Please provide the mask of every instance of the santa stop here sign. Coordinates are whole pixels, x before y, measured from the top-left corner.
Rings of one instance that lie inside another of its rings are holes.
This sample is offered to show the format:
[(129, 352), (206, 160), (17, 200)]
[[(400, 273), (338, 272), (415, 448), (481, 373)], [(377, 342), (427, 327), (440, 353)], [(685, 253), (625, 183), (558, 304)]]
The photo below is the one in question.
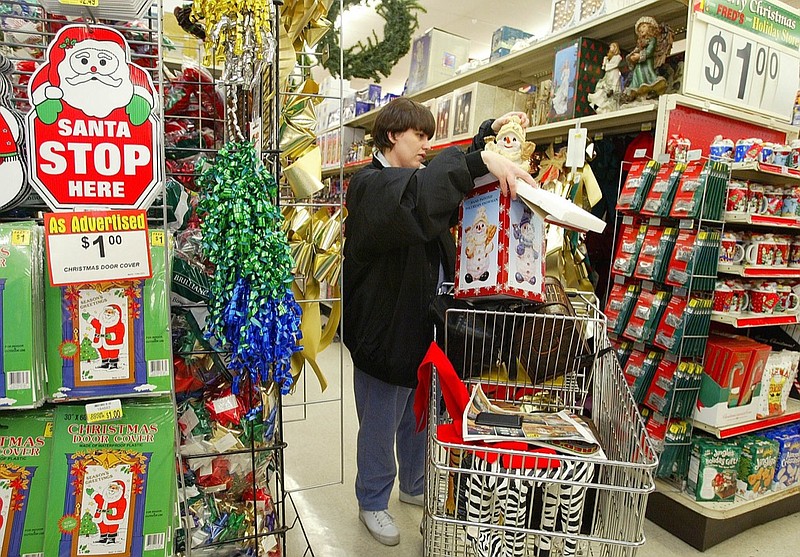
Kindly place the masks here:
[(158, 116), (157, 95), (148, 72), (131, 62), (129, 45), (119, 32), (106, 26), (67, 25), (60, 29), (48, 47), (45, 62), (36, 69), (27, 86), (32, 109), (27, 116), (28, 146), (28, 163), (32, 185), (54, 211), (94, 207), (147, 209), (156, 195), (161, 181), (160, 146), (161, 125)]

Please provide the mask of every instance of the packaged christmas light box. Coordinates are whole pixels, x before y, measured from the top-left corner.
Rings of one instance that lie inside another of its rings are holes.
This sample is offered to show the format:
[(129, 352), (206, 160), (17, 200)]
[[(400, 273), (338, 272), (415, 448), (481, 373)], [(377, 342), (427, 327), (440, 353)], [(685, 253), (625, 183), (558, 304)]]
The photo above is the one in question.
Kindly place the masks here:
[(174, 468), (175, 416), (171, 402), (165, 399), (148, 401), (123, 401), (121, 418), (111, 421), (88, 423), (85, 406), (65, 404), (56, 407), (44, 552), (48, 557), (87, 557), (94, 556), (165, 557), (172, 554), (173, 511), (177, 495)]
[(48, 484), (53, 438), (53, 416), (51, 410), (38, 409), (28, 411), (0, 412), (0, 554), (6, 557), (19, 557), (43, 554), (46, 523), (45, 511), (48, 494)]
[(158, 231), (151, 231), (152, 279), (79, 284), (57, 287), (48, 286), (46, 295), (48, 396), (55, 401), (80, 398), (145, 395), (167, 392), (171, 389), (168, 328), (169, 320), (163, 235)]
[(0, 347), (0, 408), (34, 408), (44, 400), (45, 368), (43, 355), (44, 339), (44, 321), (43, 308), (40, 302), (43, 298), (42, 261), (42, 230), (33, 222), (0, 223)]

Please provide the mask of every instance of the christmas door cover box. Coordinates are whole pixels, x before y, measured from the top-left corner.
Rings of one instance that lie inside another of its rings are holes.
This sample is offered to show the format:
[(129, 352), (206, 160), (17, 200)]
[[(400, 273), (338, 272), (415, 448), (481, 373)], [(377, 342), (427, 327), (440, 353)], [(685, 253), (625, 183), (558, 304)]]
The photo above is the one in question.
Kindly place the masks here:
[(0, 555), (7, 557), (18, 557), (30, 555), (41, 555), (44, 547), (45, 510), (48, 493), (48, 483), (53, 435), (53, 422), (52, 411), (40, 409), (29, 411), (5, 412), (0, 415)]
[(43, 400), (44, 362), (41, 356), (44, 343), (44, 316), (42, 312), (42, 281), (41, 232), (34, 222), (0, 223), (0, 347), (0, 407), (31, 408), (36, 406)]
[(124, 401), (122, 419), (107, 422), (87, 424), (84, 406), (64, 404), (56, 407), (53, 450), (45, 540), (45, 555), (52, 557), (114, 556), (137, 557), (163, 557), (171, 554), (170, 542), (175, 498), (174, 456), (175, 418), (172, 403), (165, 401)]
[(151, 252), (153, 275), (152, 279), (82, 284), (47, 288), (47, 324), (48, 391), (53, 400), (106, 397), (169, 392), (171, 383), (170, 377), (168, 321), (169, 311), (166, 287), (165, 258), (160, 232), (151, 232)]

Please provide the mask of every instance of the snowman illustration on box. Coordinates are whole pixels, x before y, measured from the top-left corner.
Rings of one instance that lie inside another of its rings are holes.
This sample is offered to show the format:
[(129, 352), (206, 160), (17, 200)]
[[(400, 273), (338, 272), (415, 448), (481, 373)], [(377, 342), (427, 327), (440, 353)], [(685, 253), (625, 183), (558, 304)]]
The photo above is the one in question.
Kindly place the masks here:
[(0, 53), (0, 209), (9, 209), (14, 207), (26, 197), (29, 191), (27, 183), (24, 156), (24, 135), (23, 116), (15, 110), (12, 95), (13, 88), (11, 74), (14, 68), (13, 63)]
[(537, 269), (541, 267), (540, 256), (540, 252), (536, 249), (537, 243), (541, 240), (531, 222), (532, 215), (530, 210), (526, 207), (521, 218), (519, 223), (513, 224), (513, 236), (518, 242), (516, 249), (517, 260), (515, 276), (515, 280), (519, 283), (527, 282), (535, 286), (537, 279)]
[(477, 211), (473, 223), (468, 227), (464, 229), (464, 237), (467, 272), (464, 279), (468, 283), (475, 281), (486, 281), (489, 276), (489, 261), (494, 249), (494, 239), (498, 227), (489, 222), (485, 207), (480, 207)]

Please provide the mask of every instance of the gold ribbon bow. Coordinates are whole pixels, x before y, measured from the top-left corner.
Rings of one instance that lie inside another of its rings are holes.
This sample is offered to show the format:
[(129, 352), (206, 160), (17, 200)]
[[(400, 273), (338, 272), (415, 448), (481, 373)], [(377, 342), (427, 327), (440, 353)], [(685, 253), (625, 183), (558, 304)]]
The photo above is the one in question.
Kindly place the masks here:
[(316, 124), (316, 115), (314, 105), (314, 99), (304, 95), (318, 92), (318, 85), (310, 80), (306, 80), (297, 87), (292, 94), (284, 96), (281, 114), (280, 129), (280, 147), (284, 164), (291, 159), (297, 159), (310, 149), (316, 140), (315, 128)]
[(538, 174), (536, 180), (544, 187), (551, 182), (558, 181), (563, 173), (563, 168), (566, 161), (566, 149), (560, 149), (558, 153), (555, 153), (553, 143), (547, 149), (540, 162)]
[[(295, 262), (294, 272), (297, 277), (292, 286), (293, 292), (302, 309), (301, 329), (303, 336), (303, 350), (292, 355), (292, 373), (297, 378), (306, 362), (312, 367), (323, 391), (327, 388), (327, 381), (316, 360), (318, 354), (331, 344), (337, 329), (341, 313), (340, 289), (339, 280), (341, 271), (342, 253), (341, 226), (346, 216), (346, 209), (342, 208), (331, 215), (325, 207), (313, 213), (306, 207), (286, 207), (284, 211), (284, 225)], [(327, 284), (331, 290), (331, 297), (335, 298), (326, 324), (322, 327), (319, 297), (322, 284)]]
[(282, 89), (293, 70), (297, 59), (297, 53), (304, 50), (303, 43), (312, 49), (332, 26), (330, 21), (325, 18), (334, 0), (287, 0), (284, 4), (281, 15), (281, 22), (278, 29), (280, 43), (279, 64), (279, 74), (281, 78), (280, 88)]

